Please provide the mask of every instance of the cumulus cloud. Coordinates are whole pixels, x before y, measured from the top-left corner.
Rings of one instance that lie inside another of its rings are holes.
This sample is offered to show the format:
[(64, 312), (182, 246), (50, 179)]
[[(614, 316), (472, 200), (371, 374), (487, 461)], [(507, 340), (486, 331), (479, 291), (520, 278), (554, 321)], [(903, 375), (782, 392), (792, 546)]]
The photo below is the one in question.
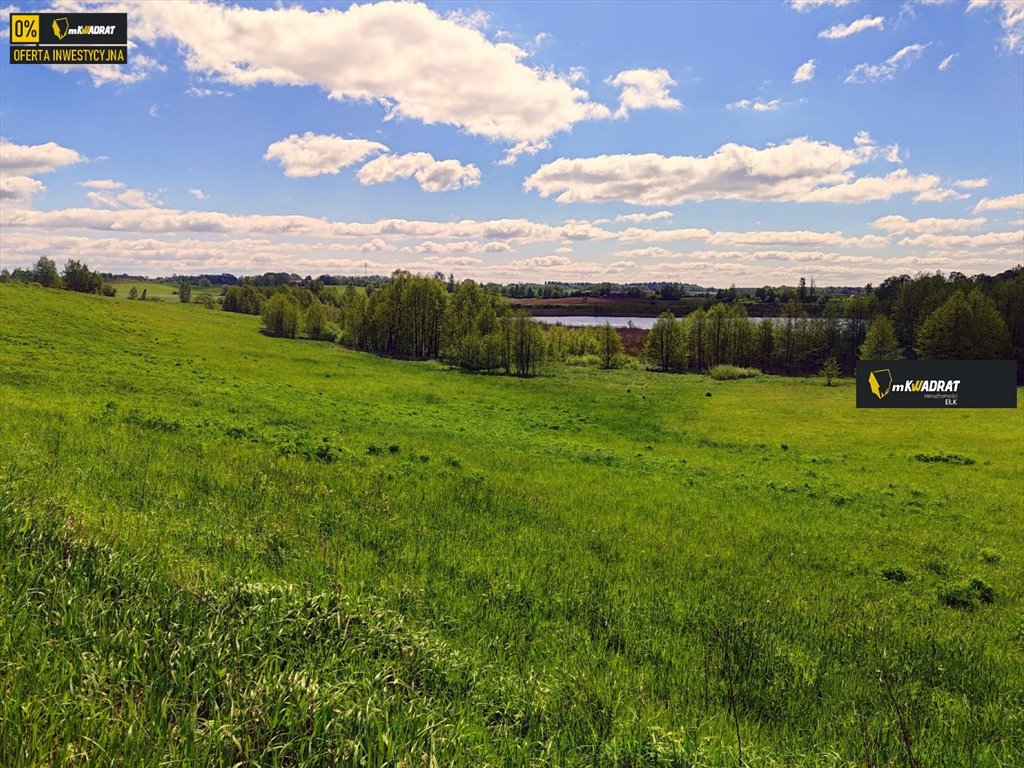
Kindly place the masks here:
[(904, 46), (882, 63), (873, 65), (866, 63), (859, 64), (848, 73), (845, 83), (861, 83), (885, 81), (893, 79), (898, 71), (909, 66), (920, 57), (930, 44), (915, 44)]
[(871, 226), (888, 232), (895, 235), (926, 233), (933, 233), (960, 232), (980, 229), (986, 223), (986, 219), (981, 217), (968, 219), (960, 218), (923, 218), (911, 220), (901, 215), (888, 215), (872, 221)]
[(619, 215), (615, 217), (615, 222), (625, 222), (638, 223), (672, 218), (672, 212), (665, 210), (652, 213), (636, 213)]
[(458, 241), (443, 243), (428, 240), (417, 245), (413, 250), (419, 253), (436, 254), (483, 253), (505, 253), (512, 252), (513, 248), (506, 243), (497, 241), (485, 243), (474, 241)]
[(970, 0), (966, 11), (972, 11), (982, 9), (995, 8), (1000, 11), (1000, 22), (1004, 32), (1002, 43), (1005, 49), (1010, 52), (1024, 53), (1024, 4), (1019, 0)]
[(651, 153), (634, 155), (624, 154), (570, 159), (564, 157), (543, 165), (524, 181), (524, 188), (563, 203), (585, 203), (619, 201), (634, 205), (674, 205), (687, 201), (726, 199), (755, 201), (855, 203), (886, 199), (901, 194), (914, 192), (918, 199), (929, 199), (929, 195), (956, 196), (952, 191), (941, 188), (939, 177), (928, 174), (914, 175), (902, 168), (883, 177), (855, 177), (853, 168), (879, 156), (893, 159), (893, 148), (876, 146), (867, 133), (860, 133), (853, 149), (802, 137), (761, 149), (729, 143), (707, 156), (664, 156)]
[(654, 108), (669, 109), (680, 109), (683, 104), (669, 95), (668, 89), (676, 84), (666, 69), (635, 69), (621, 72), (608, 80), (608, 84), (621, 88), (619, 100), (620, 105), (614, 116), (618, 118), (627, 117), (631, 111)]
[(1017, 230), (1006, 232), (991, 232), (975, 235), (934, 234), (930, 233), (922, 234), (900, 240), (898, 244), (908, 247), (922, 247), (931, 249), (950, 250), (985, 248), (996, 246), (1013, 246), (1019, 249), (1024, 248), (1024, 231)]
[(43, 192), (46, 188), (42, 181), (23, 175), (14, 176), (0, 175), (0, 199), (9, 205), (16, 206), (28, 205), (34, 196)]
[(794, 10), (800, 12), (805, 12), (827, 6), (840, 7), (852, 4), (856, 0), (789, 0), (789, 6)]
[(29, 176), (50, 172), (61, 167), (82, 162), (86, 159), (76, 151), (53, 142), (35, 145), (20, 145), (0, 137), (0, 170), (5, 174)]
[(133, 85), (145, 79), (153, 72), (165, 72), (167, 68), (156, 60), (135, 50), (135, 46), (130, 44), (130, 51), (127, 64), (114, 66), (98, 64), (46, 65), (64, 74), (84, 73), (88, 75), (96, 88), (109, 84), (125, 86)]
[(984, 198), (977, 203), (974, 209), (976, 212), (980, 212), (1000, 210), (1020, 210), (1024, 209), (1024, 193), (1011, 195), (995, 198)]
[(726, 105), (728, 109), (733, 110), (740, 109), (760, 112), (767, 111), (778, 111), (781, 104), (781, 99), (775, 99), (765, 102), (759, 98), (752, 101), (748, 99), (743, 99)]
[(109, 179), (96, 179), (78, 182), (78, 185), (93, 189), (102, 190), (112, 190), (123, 189), (126, 185), (122, 182)]
[(196, 188), (188, 188), (188, 193), (198, 200), (206, 199), (207, 195), (203, 190)]
[(870, 29), (884, 30), (884, 16), (865, 16), (848, 24), (837, 24), (819, 32), (818, 38), (832, 40), (845, 38)]
[(322, 135), (307, 131), (301, 136), (294, 134), (269, 145), (263, 158), (268, 161), (277, 160), (288, 177), (311, 177), (324, 174), (337, 174), (342, 168), (359, 162), (375, 152), (388, 151), (388, 147), (381, 143), (364, 139), (348, 139), (333, 135)]
[(792, 83), (798, 83), (811, 81), (815, 75), (816, 65), (814, 59), (810, 59), (802, 64), (796, 69), (792, 78)]
[(657, 246), (649, 246), (651, 247), (617, 250), (612, 255), (619, 258), (628, 259), (667, 258), (677, 256), (679, 253)]
[(967, 189), (978, 189), (983, 188), (988, 185), (989, 180), (986, 176), (981, 178), (969, 179), (963, 179), (955, 181), (954, 185), (960, 188)]
[(140, 189), (126, 189), (115, 194), (116, 190), (124, 187), (123, 183), (118, 186), (111, 186), (99, 187), (97, 191), (88, 192), (85, 196), (94, 208), (100, 208), (119, 209), (123, 208), (138, 209), (152, 209), (163, 204), (157, 195), (146, 192)]
[(608, 107), (592, 102), (586, 92), (553, 73), (526, 63), (528, 52), (507, 42), (492, 42), (475, 26), (445, 17), (420, 3), (387, 2), (311, 11), (298, 6), (249, 8), (199, 2), (195, 3), (147, 3), (133, 6), (133, 37), (148, 44), (169, 38), (177, 43), (189, 71), (242, 87), (263, 83), (321, 87), (331, 99), (387, 103), (390, 117), (453, 126), (473, 135), (510, 144), (508, 159), (546, 147), (551, 137), (583, 120), (611, 117)]
[(383, 155), (372, 160), (358, 170), (357, 177), (363, 185), (373, 185), (400, 179), (414, 177), (422, 189), (429, 192), (451, 191), (479, 185), (481, 176), (479, 169), (473, 164), (465, 165), (454, 159), (444, 160), (437, 160), (430, 154), (423, 151), (396, 155)]

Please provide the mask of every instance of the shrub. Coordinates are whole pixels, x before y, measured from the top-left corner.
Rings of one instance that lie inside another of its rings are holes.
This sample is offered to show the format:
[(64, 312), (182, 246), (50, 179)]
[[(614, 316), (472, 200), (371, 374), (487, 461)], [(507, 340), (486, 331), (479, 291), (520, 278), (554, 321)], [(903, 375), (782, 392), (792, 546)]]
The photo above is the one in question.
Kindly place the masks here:
[(980, 578), (974, 578), (959, 585), (940, 590), (939, 597), (940, 602), (946, 606), (962, 610), (974, 610), (978, 603), (991, 604), (995, 602), (995, 590)]
[(102, 295), (108, 297), (116, 297), (117, 290), (112, 284), (108, 283), (102, 283)]
[(933, 454), (919, 453), (912, 457), (918, 461), (926, 463), (946, 463), (960, 465), (971, 465), (975, 464), (975, 459), (958, 454), (938, 452)]
[(888, 567), (882, 570), (881, 575), (883, 579), (897, 583), (904, 583), (908, 581), (910, 577), (901, 567), (896, 566), (892, 567)]
[(750, 378), (756, 377), (760, 375), (760, 371), (753, 368), (747, 368), (730, 365), (718, 365), (710, 369), (709, 374), (714, 380), (732, 380)]

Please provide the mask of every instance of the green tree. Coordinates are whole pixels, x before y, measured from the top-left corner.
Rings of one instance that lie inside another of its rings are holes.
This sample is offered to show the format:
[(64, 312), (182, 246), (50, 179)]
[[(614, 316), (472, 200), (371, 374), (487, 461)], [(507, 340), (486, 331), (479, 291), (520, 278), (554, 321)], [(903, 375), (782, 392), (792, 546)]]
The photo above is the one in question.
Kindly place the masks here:
[(903, 358), (893, 325), (887, 316), (879, 313), (871, 323), (867, 331), (864, 342), (860, 348), (860, 358), (864, 360), (886, 360)]
[(84, 264), (76, 260), (67, 260), (63, 274), (63, 285), (68, 290), (86, 293), (100, 293), (102, 289), (102, 276), (98, 273), (91, 270)]
[(600, 329), (601, 358), (603, 368), (610, 369), (614, 367), (618, 355), (622, 354), (623, 350), (623, 346), (621, 338), (617, 330), (607, 321)]
[(661, 313), (655, 322), (648, 337), (646, 352), (646, 356), (649, 362), (656, 366), (662, 371), (676, 370), (680, 365), (682, 348), (682, 335), (680, 323), (669, 310)]
[(178, 294), (180, 303), (189, 303), (191, 296), (191, 285), (186, 281), (182, 281), (179, 286)]
[(329, 321), (326, 311), (322, 303), (318, 300), (314, 299), (310, 304), (305, 313), (305, 326), (309, 340), (319, 340), (323, 338)]
[(827, 386), (831, 387), (834, 378), (838, 378), (841, 373), (837, 360), (834, 356), (829, 356), (824, 362), (819, 372), (821, 376), (825, 377)]
[(60, 287), (60, 283), (61, 279), (59, 275), (54, 261), (46, 257), (40, 257), (32, 267), (33, 279), (45, 287)]
[(1006, 323), (991, 300), (977, 288), (966, 294), (961, 290), (955, 291), (941, 306), (930, 314), (921, 326), (917, 334), (917, 352), (920, 357), (944, 359), (997, 359), (1005, 356), (1009, 349), (1009, 334)]
[(262, 315), (265, 329), (274, 336), (292, 338), (296, 336), (299, 324), (299, 305), (293, 297), (284, 292), (278, 292), (263, 304)]

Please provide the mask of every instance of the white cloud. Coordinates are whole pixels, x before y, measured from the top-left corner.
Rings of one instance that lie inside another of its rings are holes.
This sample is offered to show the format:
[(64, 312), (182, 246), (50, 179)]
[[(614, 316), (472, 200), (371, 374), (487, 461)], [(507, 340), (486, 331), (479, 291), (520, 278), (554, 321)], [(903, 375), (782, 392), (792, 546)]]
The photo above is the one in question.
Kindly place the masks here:
[(913, 44), (905, 46), (880, 64), (872, 65), (865, 63), (859, 64), (848, 73), (845, 83), (860, 83), (884, 81), (893, 79), (897, 71), (909, 66), (921, 56), (929, 44)]
[(207, 195), (203, 190), (196, 188), (188, 188), (188, 193), (198, 200), (206, 199)]
[(513, 251), (512, 247), (503, 242), (494, 242), (482, 243), (478, 241), (459, 241), (442, 243), (429, 240), (423, 242), (411, 249), (418, 253), (439, 254), (482, 253), (508, 253)]
[(534, 257), (527, 259), (513, 262), (511, 266), (520, 267), (542, 267), (563, 266), (573, 264), (572, 260), (569, 257), (552, 255), (553, 256)]
[(815, 75), (816, 65), (814, 59), (810, 59), (802, 64), (796, 69), (792, 78), (792, 83), (798, 83), (811, 81)]
[(997, 7), (1000, 11), (1000, 22), (1004, 31), (1002, 42), (1008, 52), (1024, 53), (1024, 4), (1019, 0), (971, 0), (966, 11)]
[(858, 203), (867, 201), (886, 200), (900, 194), (915, 193), (915, 202), (936, 202), (951, 198), (962, 199), (968, 195), (959, 195), (954, 191), (940, 186), (940, 177), (929, 174), (911, 174), (906, 169), (900, 168), (883, 177), (861, 177), (851, 182), (814, 190), (805, 195), (804, 202)]
[(727, 143), (708, 156), (664, 156), (652, 153), (636, 155), (606, 155), (577, 159), (561, 158), (543, 165), (524, 181), (524, 188), (563, 203), (585, 203), (619, 201), (634, 205), (674, 205), (687, 201), (726, 199), (757, 201), (855, 203), (885, 199), (913, 191), (921, 201), (937, 194), (947, 197), (957, 194), (941, 188), (939, 177), (930, 174), (914, 175), (902, 168), (884, 177), (854, 177), (853, 168), (881, 155), (891, 159), (892, 147), (877, 147), (866, 133), (860, 134), (853, 149), (800, 137), (762, 149)]
[(613, 252), (612, 256), (627, 259), (668, 258), (679, 255), (678, 253), (658, 246), (650, 246), (650, 247), (621, 250)]
[(27, 176), (50, 172), (62, 166), (84, 162), (87, 159), (76, 151), (53, 142), (36, 145), (19, 145), (0, 137), (0, 170), (5, 174)]
[(431, 154), (424, 152), (416, 152), (397, 155), (382, 155), (372, 160), (358, 170), (357, 177), (363, 185), (373, 185), (395, 180), (414, 177), (423, 190), (430, 192), (450, 191), (479, 185), (481, 176), (479, 169), (473, 164), (465, 165), (454, 159), (438, 161)]
[(188, 70), (244, 87), (267, 82), (275, 85), (320, 86), (332, 99), (370, 102), (387, 99), (391, 116), (454, 126), (470, 134), (511, 144), (509, 159), (546, 147), (551, 137), (583, 120), (610, 117), (608, 107), (590, 101), (587, 93), (553, 73), (524, 63), (528, 52), (510, 43), (495, 43), (471, 26), (445, 18), (421, 3), (389, 2), (310, 11), (298, 6), (248, 8), (202, 2), (194, 3), (149, 3), (133, 6), (133, 36), (149, 44), (166, 37), (177, 41)]
[(838, 24), (819, 32), (818, 38), (832, 40), (845, 38), (870, 29), (884, 30), (884, 16), (871, 17), (867, 15), (849, 24)]
[(234, 95), (233, 92), (205, 87), (192, 86), (185, 90), (186, 95), (197, 98), (206, 98), (214, 96), (219, 96), (230, 97)]
[(78, 185), (93, 189), (104, 190), (112, 190), (123, 189), (126, 185), (122, 182), (109, 179), (97, 179), (78, 182)]
[(302, 137), (295, 134), (269, 145), (263, 158), (268, 161), (277, 160), (284, 170), (285, 175), (291, 177), (311, 177), (324, 174), (337, 174), (341, 168), (360, 162), (369, 155), (381, 151), (388, 152), (388, 147), (381, 143), (363, 139), (347, 139), (334, 135), (322, 135), (307, 131)]
[(486, 30), (490, 25), (490, 17), (486, 12), (480, 9), (476, 9), (469, 11), (462, 9), (456, 9), (449, 12), (445, 15), (445, 19), (462, 26), (481, 31)]
[(989, 179), (985, 177), (980, 178), (956, 180), (953, 185), (964, 189), (978, 189), (983, 188), (988, 185)]
[(841, 7), (852, 4), (856, 0), (789, 0), (789, 6), (794, 10), (800, 12), (805, 12), (827, 6)]
[(726, 105), (728, 109), (733, 110), (738, 109), (751, 110), (759, 112), (768, 111), (778, 111), (781, 104), (781, 99), (775, 99), (765, 102), (759, 98), (752, 101), (748, 99), (743, 99)]
[(625, 222), (638, 223), (672, 218), (672, 212), (665, 210), (652, 213), (636, 213), (619, 215), (615, 217), (615, 222)]
[(929, 233), (961, 232), (980, 229), (986, 222), (985, 218), (960, 219), (954, 218), (923, 218), (912, 220), (900, 215), (888, 215), (875, 220), (870, 225), (876, 228), (884, 230), (894, 235)]
[(898, 244), (908, 247), (922, 247), (931, 249), (956, 250), (967, 248), (986, 248), (996, 246), (1015, 246), (1019, 249), (1024, 249), (1024, 230), (1005, 232), (991, 232), (975, 235), (940, 235), (928, 233), (900, 240)]
[(124, 187), (122, 183), (118, 186), (109, 186), (99, 187), (99, 191), (88, 192), (85, 196), (94, 208), (119, 209), (125, 208), (132, 209), (153, 209), (163, 204), (155, 194), (148, 193), (140, 189), (126, 189), (122, 192), (116, 194), (112, 191)]
[(668, 89), (677, 84), (665, 69), (635, 69), (621, 72), (608, 80), (609, 84), (622, 89), (619, 99), (620, 105), (614, 116), (618, 118), (627, 117), (631, 111), (654, 108), (669, 109), (681, 109), (682, 103), (669, 95)]
[(46, 188), (43, 182), (33, 178), (19, 175), (15, 176), (1, 175), (0, 180), (0, 200), (14, 206), (28, 205), (35, 195), (42, 193)]
[(958, 55), (954, 53), (949, 55), (942, 60), (937, 67), (939, 71), (945, 71), (951, 64), (954, 58)]
[(1020, 210), (1024, 209), (1024, 193), (1011, 195), (995, 198), (984, 198), (977, 203), (974, 209), (977, 212), (982, 212), (996, 210)]
[(153, 72), (165, 72), (167, 68), (154, 59), (135, 50), (135, 46), (130, 45), (129, 62), (125, 65), (85, 64), (61, 65), (47, 65), (53, 69), (64, 74), (84, 73), (89, 75), (95, 88), (110, 84), (126, 86), (135, 84), (145, 79)]
[(157, 104), (154, 104), (149, 107), (148, 113), (150, 117), (155, 118), (159, 117), (159, 108)]

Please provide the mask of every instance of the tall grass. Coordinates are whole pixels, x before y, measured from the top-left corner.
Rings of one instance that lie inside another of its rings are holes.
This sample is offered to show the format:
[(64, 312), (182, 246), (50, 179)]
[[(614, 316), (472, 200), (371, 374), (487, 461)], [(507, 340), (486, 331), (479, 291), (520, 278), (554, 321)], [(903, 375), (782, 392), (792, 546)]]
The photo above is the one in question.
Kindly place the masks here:
[[(259, 765), (738, 765), (922, 765), (1006, 766), (1024, 762), (1024, 659), (1018, 651), (1024, 554), (1019, 533), (1020, 413), (963, 412), (909, 413), (898, 420), (852, 409), (853, 387), (761, 377), (721, 387), (708, 399), (706, 378), (577, 368), (529, 381), (462, 375), (435, 365), (385, 360), (312, 343), (276, 341), (258, 334), (258, 320), (176, 304), (122, 301), (0, 287), (0, 764)], [(916, 456), (956, 454), (963, 462), (923, 462)]]

